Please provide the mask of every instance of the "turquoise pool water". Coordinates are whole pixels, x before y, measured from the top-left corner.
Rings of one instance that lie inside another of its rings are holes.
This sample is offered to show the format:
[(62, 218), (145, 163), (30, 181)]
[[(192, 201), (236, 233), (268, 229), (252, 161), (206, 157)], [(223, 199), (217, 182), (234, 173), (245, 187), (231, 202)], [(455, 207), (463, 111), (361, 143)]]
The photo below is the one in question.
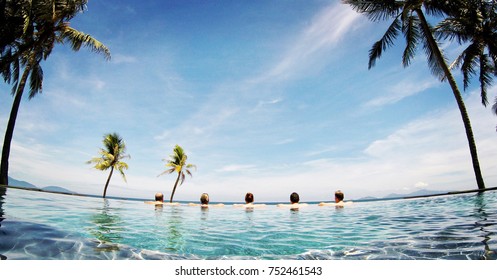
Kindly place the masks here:
[(0, 258), (5, 259), (238, 259), (452, 259), (497, 259), (497, 192), (491, 191), (481, 194), (468, 194), (418, 199), (356, 203), (349, 207), (342, 208), (309, 206), (296, 212), (271, 205), (249, 211), (228, 205), (223, 208), (212, 208), (204, 210), (197, 207), (185, 206), (160, 208), (137, 201), (117, 200), (72, 196), (13, 189), (7, 189), (0, 199)]

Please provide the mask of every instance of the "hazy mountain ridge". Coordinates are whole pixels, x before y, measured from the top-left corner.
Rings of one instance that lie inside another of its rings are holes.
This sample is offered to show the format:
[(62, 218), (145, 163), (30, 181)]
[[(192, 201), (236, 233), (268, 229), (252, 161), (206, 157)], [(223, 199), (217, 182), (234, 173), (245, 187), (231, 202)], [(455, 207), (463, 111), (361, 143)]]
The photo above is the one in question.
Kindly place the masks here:
[(55, 192), (68, 193), (72, 194), (76, 194), (76, 192), (72, 191), (69, 190), (62, 187), (56, 186), (48, 186), (46, 187), (40, 188), (45, 191)]
[(34, 189), (39, 189), (38, 187), (28, 182), (14, 179), (15, 178), (8, 177), (10, 187), (11, 186), (21, 187), (25, 188)]
[(67, 189), (62, 187), (56, 186), (48, 186), (40, 188), (35, 185), (28, 182), (15, 179), (11, 177), (8, 177), (10, 186), (18, 187), (41, 190), (51, 192), (55, 192), (71, 194), (76, 194), (76, 192)]
[(413, 192), (405, 194), (392, 193), (386, 196), (380, 198), (369, 196), (358, 199), (359, 200), (371, 200), (386, 199), (390, 199), (408, 197), (422, 196), (429, 195), (443, 194), (449, 192), (447, 191), (439, 191), (424, 189), (423, 189)]

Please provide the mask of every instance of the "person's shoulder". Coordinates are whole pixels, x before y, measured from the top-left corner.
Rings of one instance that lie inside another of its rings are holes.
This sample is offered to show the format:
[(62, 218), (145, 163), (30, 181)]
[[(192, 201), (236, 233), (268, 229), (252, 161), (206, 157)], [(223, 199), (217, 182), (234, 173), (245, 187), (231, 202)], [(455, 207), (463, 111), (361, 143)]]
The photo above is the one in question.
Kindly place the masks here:
[(145, 205), (146, 204), (161, 205), (165, 203), (158, 201), (144, 201)]
[(328, 202), (322, 202), (317, 205), (319, 206), (334, 206), (337, 204), (330, 202), (326, 203)]
[(308, 206), (308, 204), (306, 203), (295, 203), (293, 204), (279, 204), (276, 206), (280, 207), (293, 208), (298, 208)]
[(265, 204), (254, 204), (251, 206), (256, 207), (264, 207), (267, 205)]
[(220, 204), (214, 204), (211, 206), (216, 207), (222, 207), (226, 206), (222, 203), (218, 203)]
[(165, 202), (161, 204), (164, 204), (162, 205), (171, 206), (177, 206), (182, 205), (178, 202)]
[(255, 208), (264, 207), (267, 205), (265, 204), (253, 204), (252, 203), (244, 205), (245, 208)]

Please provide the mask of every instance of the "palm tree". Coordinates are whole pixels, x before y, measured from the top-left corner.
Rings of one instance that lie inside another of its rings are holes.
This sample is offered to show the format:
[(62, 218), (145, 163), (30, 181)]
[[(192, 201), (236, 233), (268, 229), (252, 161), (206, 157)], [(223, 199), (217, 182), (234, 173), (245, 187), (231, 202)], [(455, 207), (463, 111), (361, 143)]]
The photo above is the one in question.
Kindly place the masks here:
[(128, 169), (128, 164), (120, 160), (126, 158), (130, 158), (130, 156), (125, 154), (126, 148), (125, 143), (121, 137), (117, 133), (113, 133), (104, 135), (103, 143), (105, 148), (100, 149), (100, 157), (95, 157), (86, 163), (89, 164), (95, 163), (94, 168), (104, 171), (110, 168), (110, 172), (104, 188), (103, 197), (104, 199), (106, 196), (107, 188), (113, 173), (114, 169), (117, 169), (123, 177), (123, 178), (126, 183), (126, 178), (124, 173), (124, 169)]
[(476, 146), (469, 117), (460, 91), (446, 61), (437, 41), (434, 36), (432, 27), (428, 22), (425, 15), (439, 16), (447, 13), (456, 2), (446, 1), (412, 0), (397, 1), (391, 0), (341, 0), (345, 3), (351, 5), (353, 9), (360, 13), (366, 14), (370, 20), (375, 21), (384, 20), (392, 18), (394, 19), (381, 39), (375, 43), (369, 53), (369, 68), (373, 67), (377, 59), (381, 57), (383, 51), (387, 48), (393, 45), (395, 39), (401, 33), (406, 37), (406, 45), (403, 55), (402, 61), (404, 66), (407, 67), (415, 53), (417, 46), (421, 43), (426, 54), (430, 70), (442, 81), (447, 80), (451, 88), (457, 103), (465, 129), (478, 188), (485, 189), (484, 183), (479, 164)]
[[(8, 185), (8, 170), (11, 142), (22, 96), (29, 78), (29, 100), (42, 91), (43, 75), (41, 61), (46, 60), (51, 53), (56, 43), (69, 43), (73, 51), (78, 51), (82, 46), (89, 47), (92, 51), (104, 54), (106, 58), (110, 60), (110, 52), (104, 45), (89, 35), (76, 30), (69, 26), (69, 21), (86, 7), (87, 0), (49, 0), (11, 1), (7, 0), (4, 6), (0, 12), (5, 22), (11, 22), (11, 25), (3, 24), (1, 30), (8, 30), (8, 38), (0, 41), (0, 72), (5, 81), (13, 84), (12, 93), (15, 96), (5, 134), (0, 167), (0, 184)], [(19, 20), (20, 16), (23, 20)]]
[(170, 199), (170, 202), (172, 202), (179, 181), (181, 186), (185, 179), (185, 172), (192, 177), (192, 175), (189, 169), (192, 168), (196, 168), (196, 166), (192, 164), (186, 164), (187, 156), (179, 145), (176, 145), (173, 150), (173, 154), (170, 155), (170, 159), (165, 159), (162, 161), (166, 161), (166, 167), (170, 168), (157, 176), (159, 176), (176, 172), (178, 173), (177, 179), (176, 179)]
[[(451, 67), (459, 66), (463, 74), (464, 89), (466, 90), (473, 76), (477, 74), (480, 83), (481, 95), (481, 101), (484, 106), (488, 106), (487, 90), (496, 74), (497, 56), (497, 15), (496, 11), (497, 5), (496, 1), (468, 0), (460, 1), (448, 11), (448, 17), (436, 26), (435, 33), (439, 39), (445, 39), (456, 40), (461, 44), (467, 45), (463, 52), (457, 57)], [(493, 107), (494, 113), (497, 113), (497, 98)]]

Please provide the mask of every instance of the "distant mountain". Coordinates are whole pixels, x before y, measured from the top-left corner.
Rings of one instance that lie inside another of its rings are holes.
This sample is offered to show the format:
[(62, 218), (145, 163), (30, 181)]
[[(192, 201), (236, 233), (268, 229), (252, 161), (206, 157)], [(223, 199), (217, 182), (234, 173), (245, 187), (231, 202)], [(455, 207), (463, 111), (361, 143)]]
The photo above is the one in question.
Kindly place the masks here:
[(398, 198), (422, 196), (432, 195), (441, 194), (447, 193), (449, 191), (438, 191), (423, 189), (417, 191), (405, 194), (392, 193), (384, 197), (380, 198), (369, 196), (358, 199), (356, 200), (367, 200), (365, 201), (372, 200), (386, 200)]
[(9, 184), (10, 186), (19, 187), (21, 187), (31, 189), (39, 189), (39, 188), (32, 184), (28, 182), (24, 181), (17, 180), (13, 178), (9, 177), (8, 176)]
[(409, 196), (408, 194), (402, 194), (392, 193), (388, 195), (382, 198), (399, 198)]
[(399, 194), (393, 193), (386, 196), (383, 198), (397, 198), (408, 197), (419, 196), (434, 195), (438, 194), (447, 193), (447, 191), (436, 191), (432, 190), (422, 189), (411, 193), (405, 194)]
[(448, 192), (449, 191), (438, 191), (422, 189), (415, 192), (409, 194), (409, 196), (420, 196), (429, 195), (444, 194)]
[(62, 187), (54, 186), (49, 186), (41, 188), (44, 191), (52, 192), (56, 192), (70, 194), (76, 194), (76, 192), (71, 191)]
[(8, 177), (9, 181), (9, 185), (15, 187), (19, 187), (29, 189), (33, 189), (51, 192), (56, 192), (70, 194), (76, 194), (76, 192), (67, 189), (62, 187), (56, 186), (48, 186), (41, 188), (38, 187), (28, 182), (14, 179), (15, 178)]
[(363, 197), (357, 200), (377, 200), (380, 198), (369, 196), (365, 197)]

